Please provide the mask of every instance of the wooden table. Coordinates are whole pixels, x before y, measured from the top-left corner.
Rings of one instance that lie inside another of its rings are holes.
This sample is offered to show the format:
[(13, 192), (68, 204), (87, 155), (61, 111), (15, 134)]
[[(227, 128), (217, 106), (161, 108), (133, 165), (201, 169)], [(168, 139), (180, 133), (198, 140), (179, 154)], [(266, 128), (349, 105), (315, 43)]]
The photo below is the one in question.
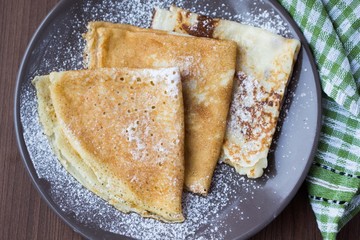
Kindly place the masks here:
[[(22, 56), (31, 37), (37, 27), (52, 7), (56, 4), (57, 0), (0, 0), (0, 15), (1, 21), (0, 44), (0, 101), (1, 105), (0, 110), (0, 239), (67, 239), (67, 240), (83, 238), (61, 221), (59, 217), (47, 206), (33, 186), (18, 152), (13, 125), (13, 99), (16, 76)], [(297, 195), (281, 214), (269, 225), (251, 239), (321, 239), (306, 193), (306, 189), (303, 185)], [(360, 215), (358, 215), (341, 230), (338, 239), (360, 239)]]

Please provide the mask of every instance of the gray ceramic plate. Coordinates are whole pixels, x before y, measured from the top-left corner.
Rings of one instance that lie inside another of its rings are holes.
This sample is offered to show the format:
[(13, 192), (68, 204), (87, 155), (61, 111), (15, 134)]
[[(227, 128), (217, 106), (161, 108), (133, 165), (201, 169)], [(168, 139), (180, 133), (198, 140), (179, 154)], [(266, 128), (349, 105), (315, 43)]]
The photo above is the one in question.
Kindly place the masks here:
[[(303, 36), (299, 31), (295, 23), (276, 1), (229, 0), (215, 1), (182, 1), (160, 0), (144, 1), (140, 0), (118, 1), (105, 0), (81, 1), (68, 0), (60, 2), (41, 24), (28, 47), (19, 71), (15, 99), (15, 123), (19, 147), (25, 164), (35, 185), (45, 200), (60, 217), (76, 231), (91, 239), (118, 239), (126, 236), (135, 238), (154, 239), (228, 239), (247, 238), (256, 233), (269, 223), (280, 213), (293, 197), (302, 183), (310, 167), (317, 144), (320, 127), (320, 87), (313, 59)], [(127, 23), (145, 27), (149, 26), (154, 6), (168, 7), (172, 3), (193, 11), (243, 22), (263, 27), (283, 35), (301, 39), (302, 47), (286, 97), (278, 126), (269, 156), (269, 166), (263, 177), (257, 180), (250, 180), (235, 173), (232, 168), (221, 164), (216, 169), (210, 195), (206, 198), (186, 193), (183, 198), (184, 210), (187, 220), (181, 224), (166, 224), (150, 219), (144, 219), (135, 214), (122, 214), (82, 187), (62, 168), (53, 154), (39, 124), (36, 109), (35, 91), (30, 81), (34, 76), (60, 70), (78, 69), (82, 68), (82, 53), (84, 43), (80, 35), (86, 31), (86, 23), (91, 20), (103, 20)]]

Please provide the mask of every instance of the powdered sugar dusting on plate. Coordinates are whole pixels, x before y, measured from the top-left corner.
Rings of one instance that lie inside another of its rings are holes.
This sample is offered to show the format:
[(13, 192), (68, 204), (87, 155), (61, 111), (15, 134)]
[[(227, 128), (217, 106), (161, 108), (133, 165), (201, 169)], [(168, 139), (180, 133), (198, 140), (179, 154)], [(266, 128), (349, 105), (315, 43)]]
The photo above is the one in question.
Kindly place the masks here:
[[(265, 28), (285, 36), (291, 36), (287, 26), (275, 12), (266, 11), (261, 9), (262, 0), (251, 6), (245, 15), (236, 13), (230, 4), (222, 3), (214, 6), (203, 0), (187, 1), (154, 0), (150, 1), (138, 0), (113, 1), (109, 0), (97, 1), (75, 2), (72, 8), (62, 14), (44, 30), (45, 35), (30, 56), (31, 65), (26, 69), (27, 75), (21, 86), (21, 106), (20, 111), (26, 145), (39, 178), (48, 186), (48, 193), (54, 201), (66, 215), (87, 227), (97, 229), (141, 239), (182, 239), (186, 238), (213, 239), (232, 238), (237, 225), (244, 224), (252, 217), (255, 222), (260, 216), (252, 216), (248, 214), (249, 209), (244, 209), (243, 204), (252, 202), (257, 192), (261, 191), (267, 180), (274, 177), (273, 173), (266, 174), (259, 180), (251, 180), (240, 176), (230, 167), (224, 164), (219, 164), (214, 175), (210, 193), (207, 197), (203, 197), (188, 193), (183, 194), (183, 208), (186, 219), (184, 223), (166, 224), (156, 220), (143, 218), (136, 214), (123, 214), (84, 188), (68, 174), (55, 157), (39, 123), (37, 112), (35, 90), (30, 82), (34, 76), (62, 70), (79, 69), (83, 68), (83, 57), (84, 41), (81, 36), (86, 30), (87, 22), (97, 20), (126, 23), (142, 27), (149, 27), (154, 6), (166, 8), (173, 4), (186, 9), (211, 16), (234, 20)], [(277, 202), (277, 197), (273, 196), (273, 202)]]

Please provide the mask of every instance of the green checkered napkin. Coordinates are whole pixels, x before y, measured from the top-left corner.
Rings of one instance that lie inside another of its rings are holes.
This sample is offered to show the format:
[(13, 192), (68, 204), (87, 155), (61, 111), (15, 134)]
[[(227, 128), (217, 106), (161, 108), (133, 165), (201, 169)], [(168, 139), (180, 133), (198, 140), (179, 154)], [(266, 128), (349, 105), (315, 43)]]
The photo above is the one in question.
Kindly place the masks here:
[(360, 89), (360, 0), (339, 1), (335, 0), (279, 0), (297, 23), (308, 41), (315, 57), (320, 76), (323, 93), (323, 122), (319, 144), (313, 165), (307, 178), (309, 197), (320, 230), (324, 239), (335, 239), (338, 232), (352, 217), (360, 211), (360, 99), (359, 95)]

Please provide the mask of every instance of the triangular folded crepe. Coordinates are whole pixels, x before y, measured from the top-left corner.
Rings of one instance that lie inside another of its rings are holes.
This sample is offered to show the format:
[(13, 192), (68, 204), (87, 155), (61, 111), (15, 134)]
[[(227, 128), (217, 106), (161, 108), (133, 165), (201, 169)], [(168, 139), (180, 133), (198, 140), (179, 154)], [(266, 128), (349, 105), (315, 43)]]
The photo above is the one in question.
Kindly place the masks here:
[(176, 7), (171, 7), (169, 11), (161, 9), (157, 9), (153, 17), (152, 28), (210, 38), (233, 40), (238, 44), (237, 75), (234, 85), (233, 95), (223, 149), (222, 159), (227, 163), (235, 167), (238, 172), (252, 178), (260, 177), (263, 173), (263, 168), (267, 168), (267, 156), (275, 130), (285, 90), (289, 80), (301, 43), (295, 39), (288, 39), (259, 28), (245, 25), (232, 21), (217, 19), (199, 15)]
[(38, 106), (40, 120), (62, 165), (80, 182), (87, 188), (107, 201), (123, 212), (135, 211), (145, 217), (151, 217), (170, 222), (180, 222), (184, 220), (181, 208), (181, 202), (184, 174), (184, 137), (183, 104), (180, 76), (178, 68), (146, 69), (124, 69), (106, 69), (71, 71), (56, 73), (52, 73), (48, 76), (36, 77), (33, 82), (37, 90)]
[(161, 67), (179, 66), (183, 85), (186, 131), (185, 138), (185, 187), (194, 193), (207, 194), (209, 189), (214, 169), (220, 154), (226, 127), (226, 122), (231, 96), (236, 59), (236, 44), (231, 41), (223, 41), (173, 34), (161, 31), (139, 28), (127, 25), (98, 22), (91, 22), (88, 27), (88, 32), (85, 36), (87, 43), (88, 66), (92, 68), (99, 67)]

